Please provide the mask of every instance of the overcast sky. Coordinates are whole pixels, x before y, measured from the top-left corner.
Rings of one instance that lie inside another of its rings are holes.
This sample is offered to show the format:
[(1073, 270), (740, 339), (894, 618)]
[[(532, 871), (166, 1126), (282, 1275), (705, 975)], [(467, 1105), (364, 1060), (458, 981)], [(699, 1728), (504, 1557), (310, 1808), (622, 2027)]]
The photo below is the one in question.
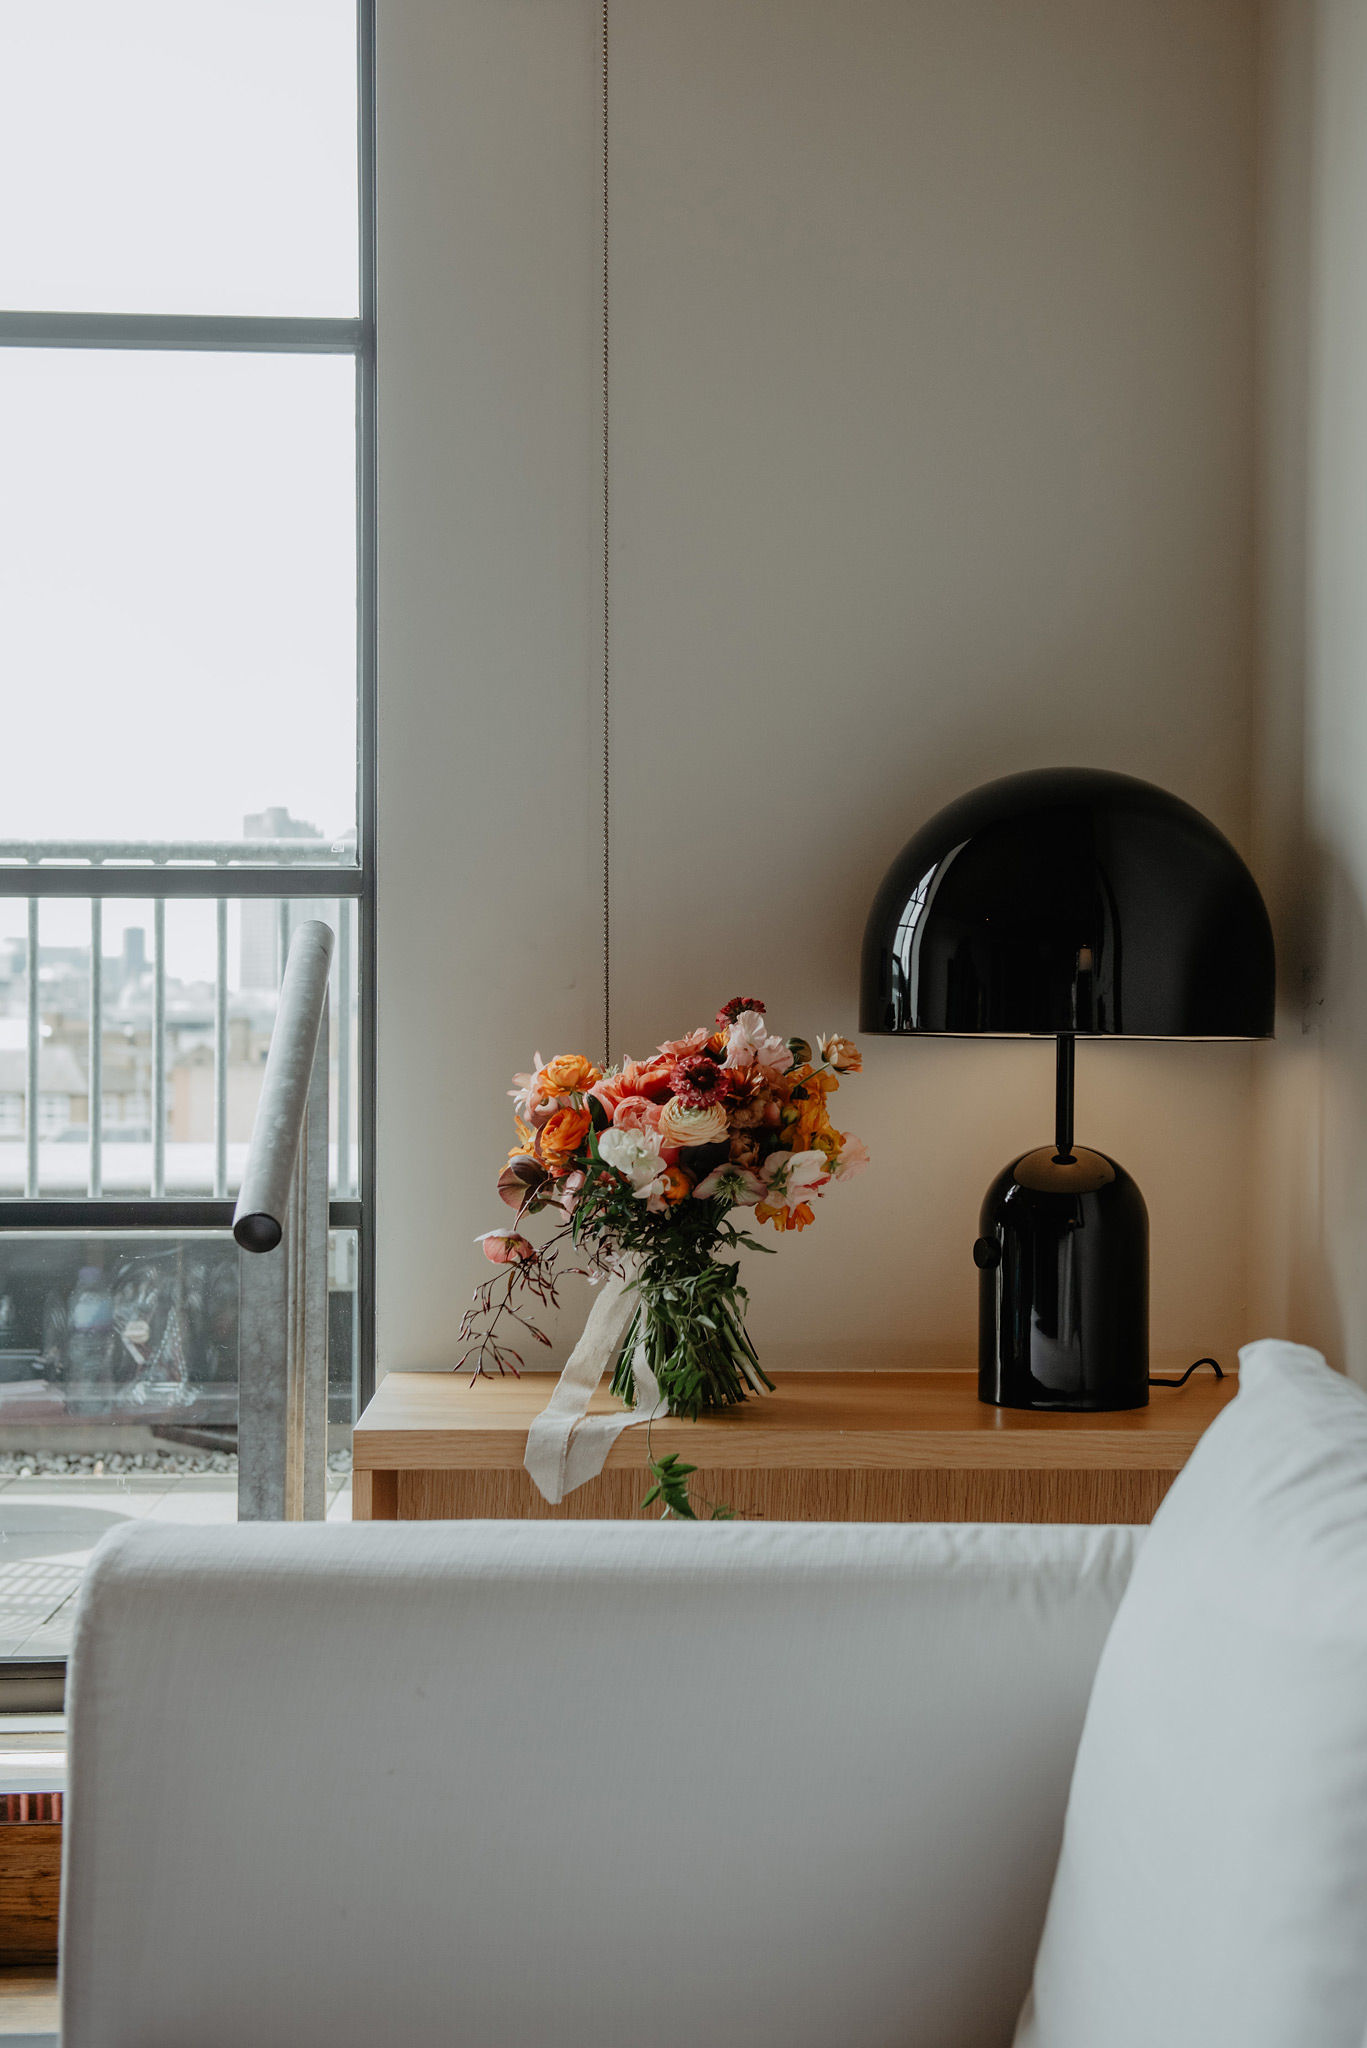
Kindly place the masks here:
[[(279, 803), (332, 836), (355, 827), (354, 369), (350, 359), (1, 349), (0, 362), (0, 676), (5, 713), (0, 839), (238, 837), (244, 814)], [(356, 311), (354, 7), (343, 0), (0, 0), (0, 304), (13, 309), (347, 315)], [(44, 941), (75, 943), (80, 910), (45, 906)], [(145, 913), (107, 906), (106, 950)], [(2, 904), (0, 932), (22, 929), (22, 905)], [(203, 954), (199, 938), (185, 909), (187, 961)]]

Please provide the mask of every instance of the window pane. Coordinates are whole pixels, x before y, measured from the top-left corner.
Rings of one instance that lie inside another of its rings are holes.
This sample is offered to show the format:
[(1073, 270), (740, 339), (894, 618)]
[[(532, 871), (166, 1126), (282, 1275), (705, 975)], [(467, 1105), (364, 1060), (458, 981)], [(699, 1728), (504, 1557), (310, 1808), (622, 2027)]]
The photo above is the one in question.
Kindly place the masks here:
[(354, 365), (349, 358), (9, 349), (0, 351), (0, 442), (6, 453), (0, 504), (0, 672), (7, 678), (5, 840), (204, 841), (315, 838), (319, 862), (354, 861), (356, 765)]
[[(340, 1196), (355, 1196), (357, 1184), (358, 1037), (357, 908), (349, 899), (239, 899), (222, 905), (212, 900), (172, 900), (164, 904), (106, 898), (100, 914), (101, 986), (100, 1193), (109, 1199), (153, 1194), (158, 1084), (154, 1036), (159, 931), (164, 946), (160, 1099), (164, 1193), (170, 1197), (214, 1195), (222, 1103), (225, 1193), (235, 1196), (244, 1167), (275, 1017), (282, 959), (291, 935), (305, 919), (319, 919), (334, 931), (329, 1037), (331, 1189)], [(37, 1194), (70, 1199), (87, 1195), (91, 1179), (90, 1019), (92, 906), (89, 900), (49, 898), (39, 901)], [(28, 1158), (28, 908), (24, 899), (0, 898), (0, 1196), (24, 1193)], [(226, 969), (223, 1056), (219, 1061), (217, 979), (221, 943)]]
[(356, 28), (351, 0), (16, 0), (14, 0), (0, 0), (0, 188), (6, 195), (0, 251), (0, 305), (18, 309), (349, 315), (357, 304)]
[[(36, 1231), (0, 1236), (0, 1659), (66, 1656), (81, 1574), (99, 1537), (128, 1519), (199, 1524), (237, 1519), (238, 1253), (227, 1233), (61, 1234)], [(356, 1245), (353, 1232), (333, 1232), (329, 1244), (328, 1518), (349, 1516), (349, 1452), (354, 1403)]]

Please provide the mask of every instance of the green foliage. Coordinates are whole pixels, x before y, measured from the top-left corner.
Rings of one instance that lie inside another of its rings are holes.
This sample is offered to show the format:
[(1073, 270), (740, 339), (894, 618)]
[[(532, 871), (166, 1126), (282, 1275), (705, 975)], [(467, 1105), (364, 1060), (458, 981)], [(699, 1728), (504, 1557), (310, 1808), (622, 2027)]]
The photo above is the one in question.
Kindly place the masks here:
[(690, 1520), (698, 1519), (689, 1499), (687, 1480), (696, 1471), (696, 1467), (683, 1463), (677, 1454), (670, 1453), (650, 1462), (649, 1470), (656, 1483), (641, 1504), (643, 1512), (658, 1500), (663, 1503), (663, 1511), (666, 1516)]
[[(669, 1453), (649, 1462), (649, 1470), (656, 1483), (641, 1504), (642, 1512), (659, 1500), (664, 1517), (696, 1521), (698, 1517), (689, 1497), (688, 1479), (696, 1472), (696, 1467), (682, 1462), (677, 1453)], [(723, 1504), (713, 1504), (708, 1519), (715, 1521), (736, 1519), (735, 1510)]]

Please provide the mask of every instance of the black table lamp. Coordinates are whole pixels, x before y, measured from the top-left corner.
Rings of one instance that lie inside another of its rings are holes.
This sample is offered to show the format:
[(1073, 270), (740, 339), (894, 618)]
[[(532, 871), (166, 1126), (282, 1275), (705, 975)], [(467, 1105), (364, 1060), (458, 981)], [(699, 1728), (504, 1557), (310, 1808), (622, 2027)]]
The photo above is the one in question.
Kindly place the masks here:
[(1073, 1142), (1074, 1045), (1078, 1037), (1249, 1039), (1271, 1036), (1274, 1023), (1275, 968), (1270, 920), (1253, 877), (1229, 842), (1197, 810), (1155, 786), (1116, 773), (1068, 768), (1016, 774), (981, 787), (943, 809), (909, 841), (882, 882), (866, 927), (861, 976), (861, 1028), (866, 1033), (1056, 1037), (1056, 1139), (1010, 1162), (985, 1196), (973, 1256), (980, 1272), (980, 1398), (1002, 1406), (1073, 1411), (1137, 1408), (1148, 1402), (1148, 1219), (1139, 1187), (1116, 1161)]

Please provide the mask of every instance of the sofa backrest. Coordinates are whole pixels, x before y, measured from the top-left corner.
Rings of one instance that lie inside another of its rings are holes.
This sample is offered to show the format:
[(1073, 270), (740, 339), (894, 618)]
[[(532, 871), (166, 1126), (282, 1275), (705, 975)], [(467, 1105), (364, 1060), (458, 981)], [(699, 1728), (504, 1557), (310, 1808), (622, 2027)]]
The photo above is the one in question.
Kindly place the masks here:
[(62, 1939), (65, 2048), (639, 2048), (997, 2048), (1009, 2040), (1039, 1935), (1091, 1676), (1142, 1532), (1120, 1529), (639, 1524), (442, 1524), (191, 1529), (132, 1524), (103, 1544), (86, 1576), (71, 1677), (71, 1757)]

